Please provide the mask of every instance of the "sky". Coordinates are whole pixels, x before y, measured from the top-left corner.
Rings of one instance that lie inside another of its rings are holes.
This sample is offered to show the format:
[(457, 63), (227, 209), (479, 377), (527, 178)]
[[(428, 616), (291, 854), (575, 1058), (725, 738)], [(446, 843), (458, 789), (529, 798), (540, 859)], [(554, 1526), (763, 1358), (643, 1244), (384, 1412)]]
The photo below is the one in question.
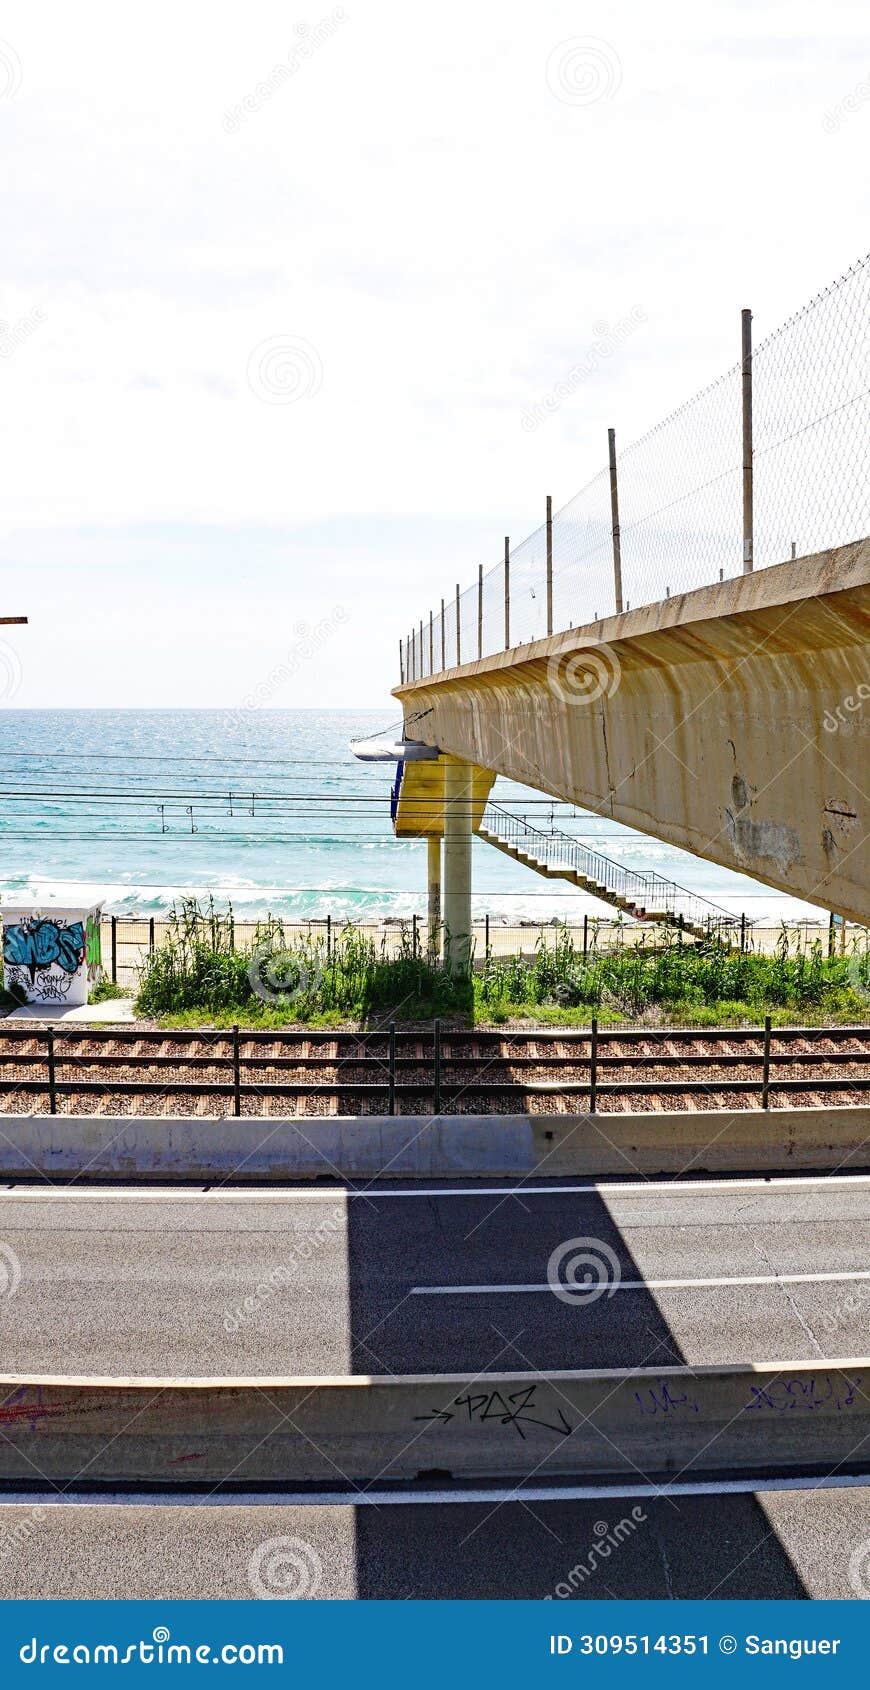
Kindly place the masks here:
[[(399, 636), (445, 594), (497, 561), (505, 532), (519, 537), (539, 525), (547, 492), (562, 504), (603, 466), (609, 424), (631, 440), (735, 361), (744, 304), (763, 335), (867, 251), (870, 32), (860, 4), (554, 3), (352, 0), (341, 6), (154, 2), (145, 12), (92, 0), (80, 7), (8, 0), (0, 14), (0, 141), (6, 166), (0, 211), (1, 614), (29, 614), (29, 628), (4, 630), (3, 702), (20, 706), (147, 706), (383, 706), (390, 721)], [(610, 333), (615, 347), (535, 429), (525, 417)]]

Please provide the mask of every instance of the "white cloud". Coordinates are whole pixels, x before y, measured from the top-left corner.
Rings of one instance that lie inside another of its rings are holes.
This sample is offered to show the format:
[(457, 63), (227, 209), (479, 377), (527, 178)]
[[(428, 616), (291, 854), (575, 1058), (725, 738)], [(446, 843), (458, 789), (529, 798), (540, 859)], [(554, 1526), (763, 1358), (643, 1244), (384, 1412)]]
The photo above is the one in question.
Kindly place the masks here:
[[(31, 612), (42, 652), (57, 653), (73, 634), (101, 657), (71, 674), (56, 662), (31, 664), (24, 632), (21, 702), (233, 702), (279, 659), (285, 626), (347, 603), (350, 622), (324, 660), (322, 685), (329, 702), (376, 702), (394, 678), (398, 634), (444, 592), (496, 558), (504, 531), (520, 536), (539, 521), (546, 491), (561, 503), (601, 466), (607, 424), (630, 440), (735, 359), (741, 304), (752, 303), (761, 335), (861, 253), (866, 237), (868, 193), (863, 169), (870, 105), (858, 103), (833, 134), (822, 127), (870, 65), (859, 6), (642, 4), (447, 3), (428, 11), (391, 0), (346, 5), (341, 26), (230, 134), (224, 116), (279, 65), (332, 8), (153, 5), (142, 18), (100, 0), (77, 14), (53, 0), (37, 10), (11, 0), (1, 26), (20, 63), (20, 84), (0, 105), (0, 125), (17, 164), (4, 198), (0, 321), (14, 324), (40, 311), (39, 326), (2, 361), (3, 608)], [(323, 367), (317, 390), (289, 404), (262, 403), (246, 379), (252, 349), (280, 336), (309, 343)], [(553, 97), (546, 70), (554, 48), (577, 37), (603, 39), (619, 66), (618, 86), (581, 105)], [(523, 409), (557, 387), (594, 344), (596, 324), (618, 322), (640, 306), (645, 323), (533, 434), (522, 429)], [(214, 537), (222, 523), (237, 537), (240, 567), (213, 598), (213, 567), (233, 549)], [(118, 665), (107, 655), (118, 623), (143, 631)], [(193, 641), (182, 620), (209, 605), (210, 641)], [(167, 661), (155, 664), (152, 634), (162, 627)]]

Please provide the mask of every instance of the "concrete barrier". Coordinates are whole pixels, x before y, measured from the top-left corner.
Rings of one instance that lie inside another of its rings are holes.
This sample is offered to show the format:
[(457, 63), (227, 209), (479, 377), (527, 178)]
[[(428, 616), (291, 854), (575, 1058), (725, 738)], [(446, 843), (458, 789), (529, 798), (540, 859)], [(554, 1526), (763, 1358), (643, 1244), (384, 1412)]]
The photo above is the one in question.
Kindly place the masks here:
[(0, 1379), (0, 1483), (31, 1486), (38, 1474), (49, 1483), (177, 1485), (214, 1484), (293, 1486), (309, 1482), (356, 1486), (433, 1478), (521, 1480), (525, 1477), (654, 1479), (729, 1473), (828, 1472), (845, 1462), (857, 1467), (870, 1451), (870, 1359), (711, 1367), (512, 1374), (260, 1379)]
[(662, 1175), (689, 1172), (760, 1172), (870, 1168), (870, 1106), (858, 1107), (581, 1115), (397, 1117), (130, 1117), (0, 1115), (0, 1177), (148, 1181), (157, 1179), (293, 1181), (316, 1178), (462, 1178)]

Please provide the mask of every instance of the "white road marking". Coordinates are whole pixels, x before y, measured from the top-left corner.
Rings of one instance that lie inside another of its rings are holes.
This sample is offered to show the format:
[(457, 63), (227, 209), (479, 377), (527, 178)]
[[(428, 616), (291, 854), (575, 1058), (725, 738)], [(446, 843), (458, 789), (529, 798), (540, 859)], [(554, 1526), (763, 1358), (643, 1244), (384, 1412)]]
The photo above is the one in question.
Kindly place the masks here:
[[(577, 1287), (576, 1302), (596, 1300), (605, 1294), (609, 1296), (619, 1291), (733, 1287), (747, 1285), (806, 1284), (870, 1280), (870, 1269), (839, 1272), (780, 1274), (724, 1277), (603, 1281), (591, 1291), (581, 1283)], [(519, 1283), (449, 1286), (421, 1286), (412, 1288), (410, 1295), (492, 1295), (552, 1292), (571, 1293), (571, 1284)]]
[(758, 1190), (773, 1194), (798, 1190), (823, 1190), (827, 1188), (870, 1188), (870, 1174), (861, 1173), (808, 1176), (758, 1176), (695, 1180), (658, 1180), (612, 1181), (605, 1179), (583, 1183), (540, 1185), (522, 1183), (536, 1176), (532, 1172), (517, 1176), (515, 1184), (458, 1186), (442, 1185), (423, 1188), (381, 1190), (374, 1184), (352, 1188), (338, 1185), (309, 1187), (240, 1185), (181, 1185), (152, 1187), (131, 1185), (74, 1185), (46, 1187), (19, 1184), (0, 1188), (0, 1201), (139, 1202), (143, 1200), (177, 1202), (199, 1201), (204, 1197), (216, 1202), (243, 1203), (306, 1201), (325, 1205), (342, 1199), (374, 1202), (421, 1198), (449, 1199), (515, 1196), (524, 1200), (541, 1196), (604, 1195), (693, 1195), (703, 1192)]
[(512, 1186), (485, 1186), (454, 1188), (439, 1187), (423, 1189), (380, 1191), (373, 1187), (345, 1192), (347, 1197), (381, 1201), (397, 1198), (464, 1198), (514, 1195), (523, 1199), (546, 1195), (604, 1194), (629, 1195), (668, 1194), (675, 1195), (696, 1194), (700, 1192), (739, 1191), (757, 1189), (773, 1193), (798, 1189), (823, 1189), (828, 1186), (870, 1188), (870, 1174), (832, 1175), (804, 1178), (784, 1176), (662, 1181), (641, 1180), (626, 1182), (601, 1180), (584, 1184), (532, 1186), (519, 1183)]
[(763, 1494), (772, 1492), (870, 1487), (870, 1473), (815, 1476), (787, 1476), (763, 1474), (753, 1478), (664, 1481), (660, 1486), (653, 1483), (548, 1486), (436, 1489), (361, 1490), (198, 1493), (176, 1489), (157, 1492), (66, 1492), (59, 1496), (41, 1492), (0, 1494), (0, 1507), (31, 1509), (37, 1504), (47, 1510), (69, 1506), (92, 1505), (123, 1507), (247, 1507), (270, 1506), (318, 1507), (465, 1504), (492, 1504), (510, 1502), (549, 1502), (627, 1498), (663, 1498), (696, 1495)]

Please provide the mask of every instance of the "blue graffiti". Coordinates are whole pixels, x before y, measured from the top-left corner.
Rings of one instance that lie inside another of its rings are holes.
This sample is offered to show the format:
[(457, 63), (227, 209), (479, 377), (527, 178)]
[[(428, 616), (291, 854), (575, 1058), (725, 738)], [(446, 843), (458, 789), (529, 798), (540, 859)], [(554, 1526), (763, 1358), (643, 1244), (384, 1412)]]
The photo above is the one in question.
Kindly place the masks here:
[(4, 928), (3, 953), (5, 963), (29, 970), (31, 983), (35, 981), (37, 971), (56, 963), (67, 973), (74, 974), (81, 965), (85, 952), (85, 935), (82, 921), (60, 927), (55, 921), (42, 919), (35, 922), (26, 922)]

